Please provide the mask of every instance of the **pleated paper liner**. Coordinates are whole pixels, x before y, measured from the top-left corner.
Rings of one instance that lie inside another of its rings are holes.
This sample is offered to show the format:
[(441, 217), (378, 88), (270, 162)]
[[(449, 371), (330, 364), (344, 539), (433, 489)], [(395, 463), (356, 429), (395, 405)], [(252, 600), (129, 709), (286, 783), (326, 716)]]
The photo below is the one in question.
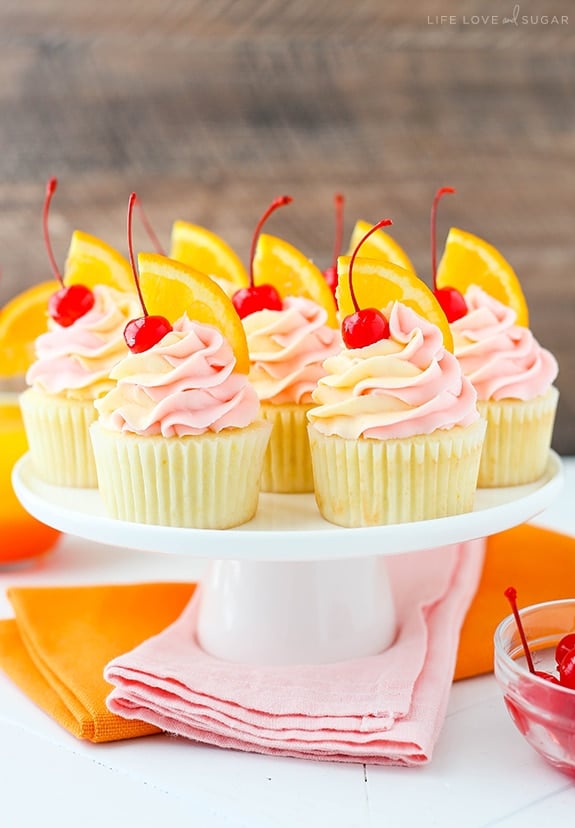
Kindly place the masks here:
[(97, 476), (89, 430), (90, 426), (98, 417), (92, 400), (85, 401), (69, 399), (43, 393), (34, 389), (28, 389), (20, 397), (20, 404), (31, 457), (35, 473), (40, 479), (49, 484), (68, 487), (93, 488), (97, 487)]
[(145, 436), (111, 431), (96, 423), (91, 428), (100, 492), (107, 512), (111, 517), (127, 521), (168, 526), (219, 529), (229, 528), (246, 522), (253, 517), (257, 509), (262, 466), (271, 426), (263, 421), (258, 421), (245, 428), (227, 429), (220, 432), (180, 437)]
[(480, 420), (470, 426), (435, 431), (431, 434), (402, 439), (383, 440), (367, 439), (349, 440), (334, 436), (325, 436), (309, 425), (309, 434), (314, 473), (316, 501), (323, 517), (330, 522), (347, 527), (369, 526), (430, 519), (467, 512), (472, 509), (486, 422)]
[(272, 432), (265, 458), (262, 477), (261, 490), (265, 492), (290, 493), (299, 493), (312, 492), (314, 488), (310, 449), (307, 428), (307, 413), (312, 405), (289, 404), (275, 405), (263, 402), (261, 407), (263, 418), (272, 425)]
[(551, 387), (545, 395), (526, 401), (512, 399), (497, 401), (477, 402), (480, 412), (487, 422), (487, 429), (478, 478), (478, 487), (482, 488), (507, 486), (527, 484), (536, 480), (544, 473), (547, 463), (559, 393), (555, 387)]

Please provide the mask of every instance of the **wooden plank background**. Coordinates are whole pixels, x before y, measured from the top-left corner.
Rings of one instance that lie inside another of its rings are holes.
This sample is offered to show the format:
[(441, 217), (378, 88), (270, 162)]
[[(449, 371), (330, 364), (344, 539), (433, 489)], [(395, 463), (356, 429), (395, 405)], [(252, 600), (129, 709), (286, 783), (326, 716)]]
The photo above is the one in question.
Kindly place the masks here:
[[(554, 446), (563, 453), (575, 454), (575, 208), (574, 185), (575, 143), (575, 8), (570, 0), (521, 1), (519, 12), (530, 21), (503, 23), (517, 4), (490, 0), (386, 2), (382, 0), (205, 0), (124, 0), (115, 4), (61, 0), (2, 0), (0, 16), (0, 302), (49, 274), (39, 223), (45, 182), (51, 174), (60, 178), (51, 224), (56, 253), (62, 262), (74, 227), (102, 237), (125, 252), (125, 212), (129, 191), (137, 190), (160, 237), (167, 243), (172, 220), (179, 217), (205, 225), (224, 236), (245, 259), (255, 221), (271, 198), (286, 191), (294, 196), (294, 204), (273, 218), (268, 229), (296, 244), (321, 266), (328, 265), (333, 245), (332, 198), (337, 190), (346, 195), (346, 236), (358, 216), (373, 221), (390, 214), (396, 237), (408, 251), (423, 278), (429, 279), (428, 215), (432, 196), (438, 185), (453, 185), (459, 192), (441, 205), (440, 238), (452, 223), (491, 240), (516, 267), (529, 302), (534, 333), (559, 357), (561, 401)], [(569, 17), (561, 25), (534, 19), (544, 14)], [(497, 22), (476, 21), (477, 15), (498, 15)], [(441, 14), (455, 17), (445, 24), (435, 19)]]

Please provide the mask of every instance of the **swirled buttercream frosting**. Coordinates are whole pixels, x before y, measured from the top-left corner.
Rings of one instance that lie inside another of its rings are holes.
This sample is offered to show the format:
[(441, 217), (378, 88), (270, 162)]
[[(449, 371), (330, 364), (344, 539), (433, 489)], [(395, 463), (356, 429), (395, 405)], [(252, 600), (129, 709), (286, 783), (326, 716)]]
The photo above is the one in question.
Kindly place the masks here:
[(390, 326), (390, 337), (363, 348), (342, 350), (338, 355), (327, 359), (324, 364), (326, 375), (320, 379), (312, 397), (317, 405), (308, 412), (308, 418), (316, 429), (326, 435), (337, 435), (346, 439), (368, 438), (390, 439), (429, 434), (438, 429), (448, 429), (454, 426), (468, 426), (477, 420), (476, 394), (470, 382), (464, 377), (455, 356), (444, 348), (441, 331), (406, 305), (396, 302), (384, 311)]
[(242, 320), (247, 339), (250, 358), (250, 368), (249, 379), (261, 400), (274, 404), (309, 404), (312, 400), (312, 392), (319, 378), (325, 374), (323, 363), (326, 358), (337, 353), (341, 347), (340, 332), (326, 325), (327, 315), (325, 309), (309, 299), (298, 297), (288, 297), (284, 300), (282, 311), (262, 310), (249, 315)]
[(48, 331), (37, 338), (35, 344), (36, 360), (28, 370), (26, 378), (27, 384), (46, 393), (71, 399), (88, 400), (96, 399), (106, 393), (114, 384), (109, 375), (112, 368), (128, 351), (123, 335), (124, 329), (128, 321), (140, 312), (136, 297), (105, 286), (99, 285), (93, 288), (95, 302), (92, 308), (69, 327), (62, 327), (50, 319)]
[(550, 352), (541, 347), (529, 329), (515, 324), (516, 314), (513, 310), (489, 295), (476, 285), (469, 287), (465, 297), (469, 312), (451, 325), (454, 339), (455, 353), (465, 374), (475, 387), (480, 401), (510, 399), (529, 400), (546, 393), (558, 374), (558, 363)]
[(136, 354), (129, 354), (114, 367), (110, 376), (116, 383), (115, 387), (96, 403), (100, 422), (105, 428), (145, 435), (160, 435), (167, 437), (203, 434), (207, 431), (219, 432), (223, 429), (246, 427), (258, 418), (260, 406), (256, 392), (251, 386), (246, 375), (234, 370), (236, 362), (232, 348), (217, 327), (191, 322), (185, 314), (174, 324), (173, 329), (149, 350)]

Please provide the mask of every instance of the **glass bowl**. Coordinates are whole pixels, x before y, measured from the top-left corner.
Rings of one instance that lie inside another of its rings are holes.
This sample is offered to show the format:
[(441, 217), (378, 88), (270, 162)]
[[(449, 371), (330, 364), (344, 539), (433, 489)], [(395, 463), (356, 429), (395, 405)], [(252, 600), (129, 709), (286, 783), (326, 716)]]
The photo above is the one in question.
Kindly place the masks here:
[[(575, 777), (575, 691), (561, 686), (529, 672), (514, 615), (509, 615), (499, 625), (494, 634), (495, 676), (502, 690), (507, 709), (515, 725), (531, 746), (550, 763), (562, 771)], [(533, 660), (535, 669), (558, 676), (555, 659), (555, 647), (564, 635), (575, 632), (575, 599), (565, 599), (529, 606), (520, 610), (520, 614)]]

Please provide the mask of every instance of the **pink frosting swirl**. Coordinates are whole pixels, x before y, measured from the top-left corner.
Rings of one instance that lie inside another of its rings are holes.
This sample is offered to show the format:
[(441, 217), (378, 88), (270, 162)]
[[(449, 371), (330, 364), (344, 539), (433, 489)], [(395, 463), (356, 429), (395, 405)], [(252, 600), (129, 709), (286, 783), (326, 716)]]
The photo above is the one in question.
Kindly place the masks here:
[(161, 435), (167, 437), (203, 434), (207, 431), (219, 432), (223, 429), (246, 427), (258, 418), (260, 406), (258, 398), (246, 375), (234, 371), (236, 360), (231, 347), (217, 328), (190, 321), (185, 314), (174, 325), (173, 330), (149, 350), (138, 354), (129, 354), (115, 366), (110, 375), (118, 384), (104, 397), (95, 403), (100, 421), (105, 428), (145, 435)]
[(114, 385), (109, 376), (110, 370), (128, 351), (123, 335), (124, 329), (128, 321), (141, 312), (135, 296), (117, 291), (109, 287), (97, 285), (93, 290), (95, 301), (91, 310), (68, 327), (61, 327), (50, 319), (48, 332), (38, 337), (35, 344), (37, 359), (28, 370), (26, 378), (27, 383), (49, 394), (60, 395), (70, 399), (93, 400), (107, 392)]
[(404, 304), (396, 302), (385, 313), (389, 321), (390, 337), (360, 349), (344, 350), (337, 356), (327, 359), (324, 364), (327, 374), (319, 382), (313, 398), (318, 405), (308, 412), (309, 421), (322, 433), (350, 439), (365, 438), (384, 439), (403, 438), (431, 433), (437, 429), (448, 429), (454, 426), (468, 426), (477, 420), (476, 394), (470, 382), (466, 380), (454, 355), (444, 349), (441, 331)]
[(469, 288), (465, 296), (469, 312), (451, 325), (454, 338), (455, 352), (465, 374), (473, 384), (481, 401), (490, 400), (512, 399), (529, 400), (546, 393), (558, 374), (557, 362), (552, 354), (540, 346), (529, 329), (515, 324), (516, 313), (475, 285)]
[(340, 332), (326, 325), (327, 315), (325, 309), (309, 299), (298, 297), (286, 297), (281, 311), (263, 310), (249, 315), (242, 320), (246, 334), (251, 364), (249, 377), (260, 399), (273, 404), (283, 404), (287, 403), (308, 404), (312, 401), (311, 395), (320, 377), (324, 375), (323, 361), (341, 348)]

